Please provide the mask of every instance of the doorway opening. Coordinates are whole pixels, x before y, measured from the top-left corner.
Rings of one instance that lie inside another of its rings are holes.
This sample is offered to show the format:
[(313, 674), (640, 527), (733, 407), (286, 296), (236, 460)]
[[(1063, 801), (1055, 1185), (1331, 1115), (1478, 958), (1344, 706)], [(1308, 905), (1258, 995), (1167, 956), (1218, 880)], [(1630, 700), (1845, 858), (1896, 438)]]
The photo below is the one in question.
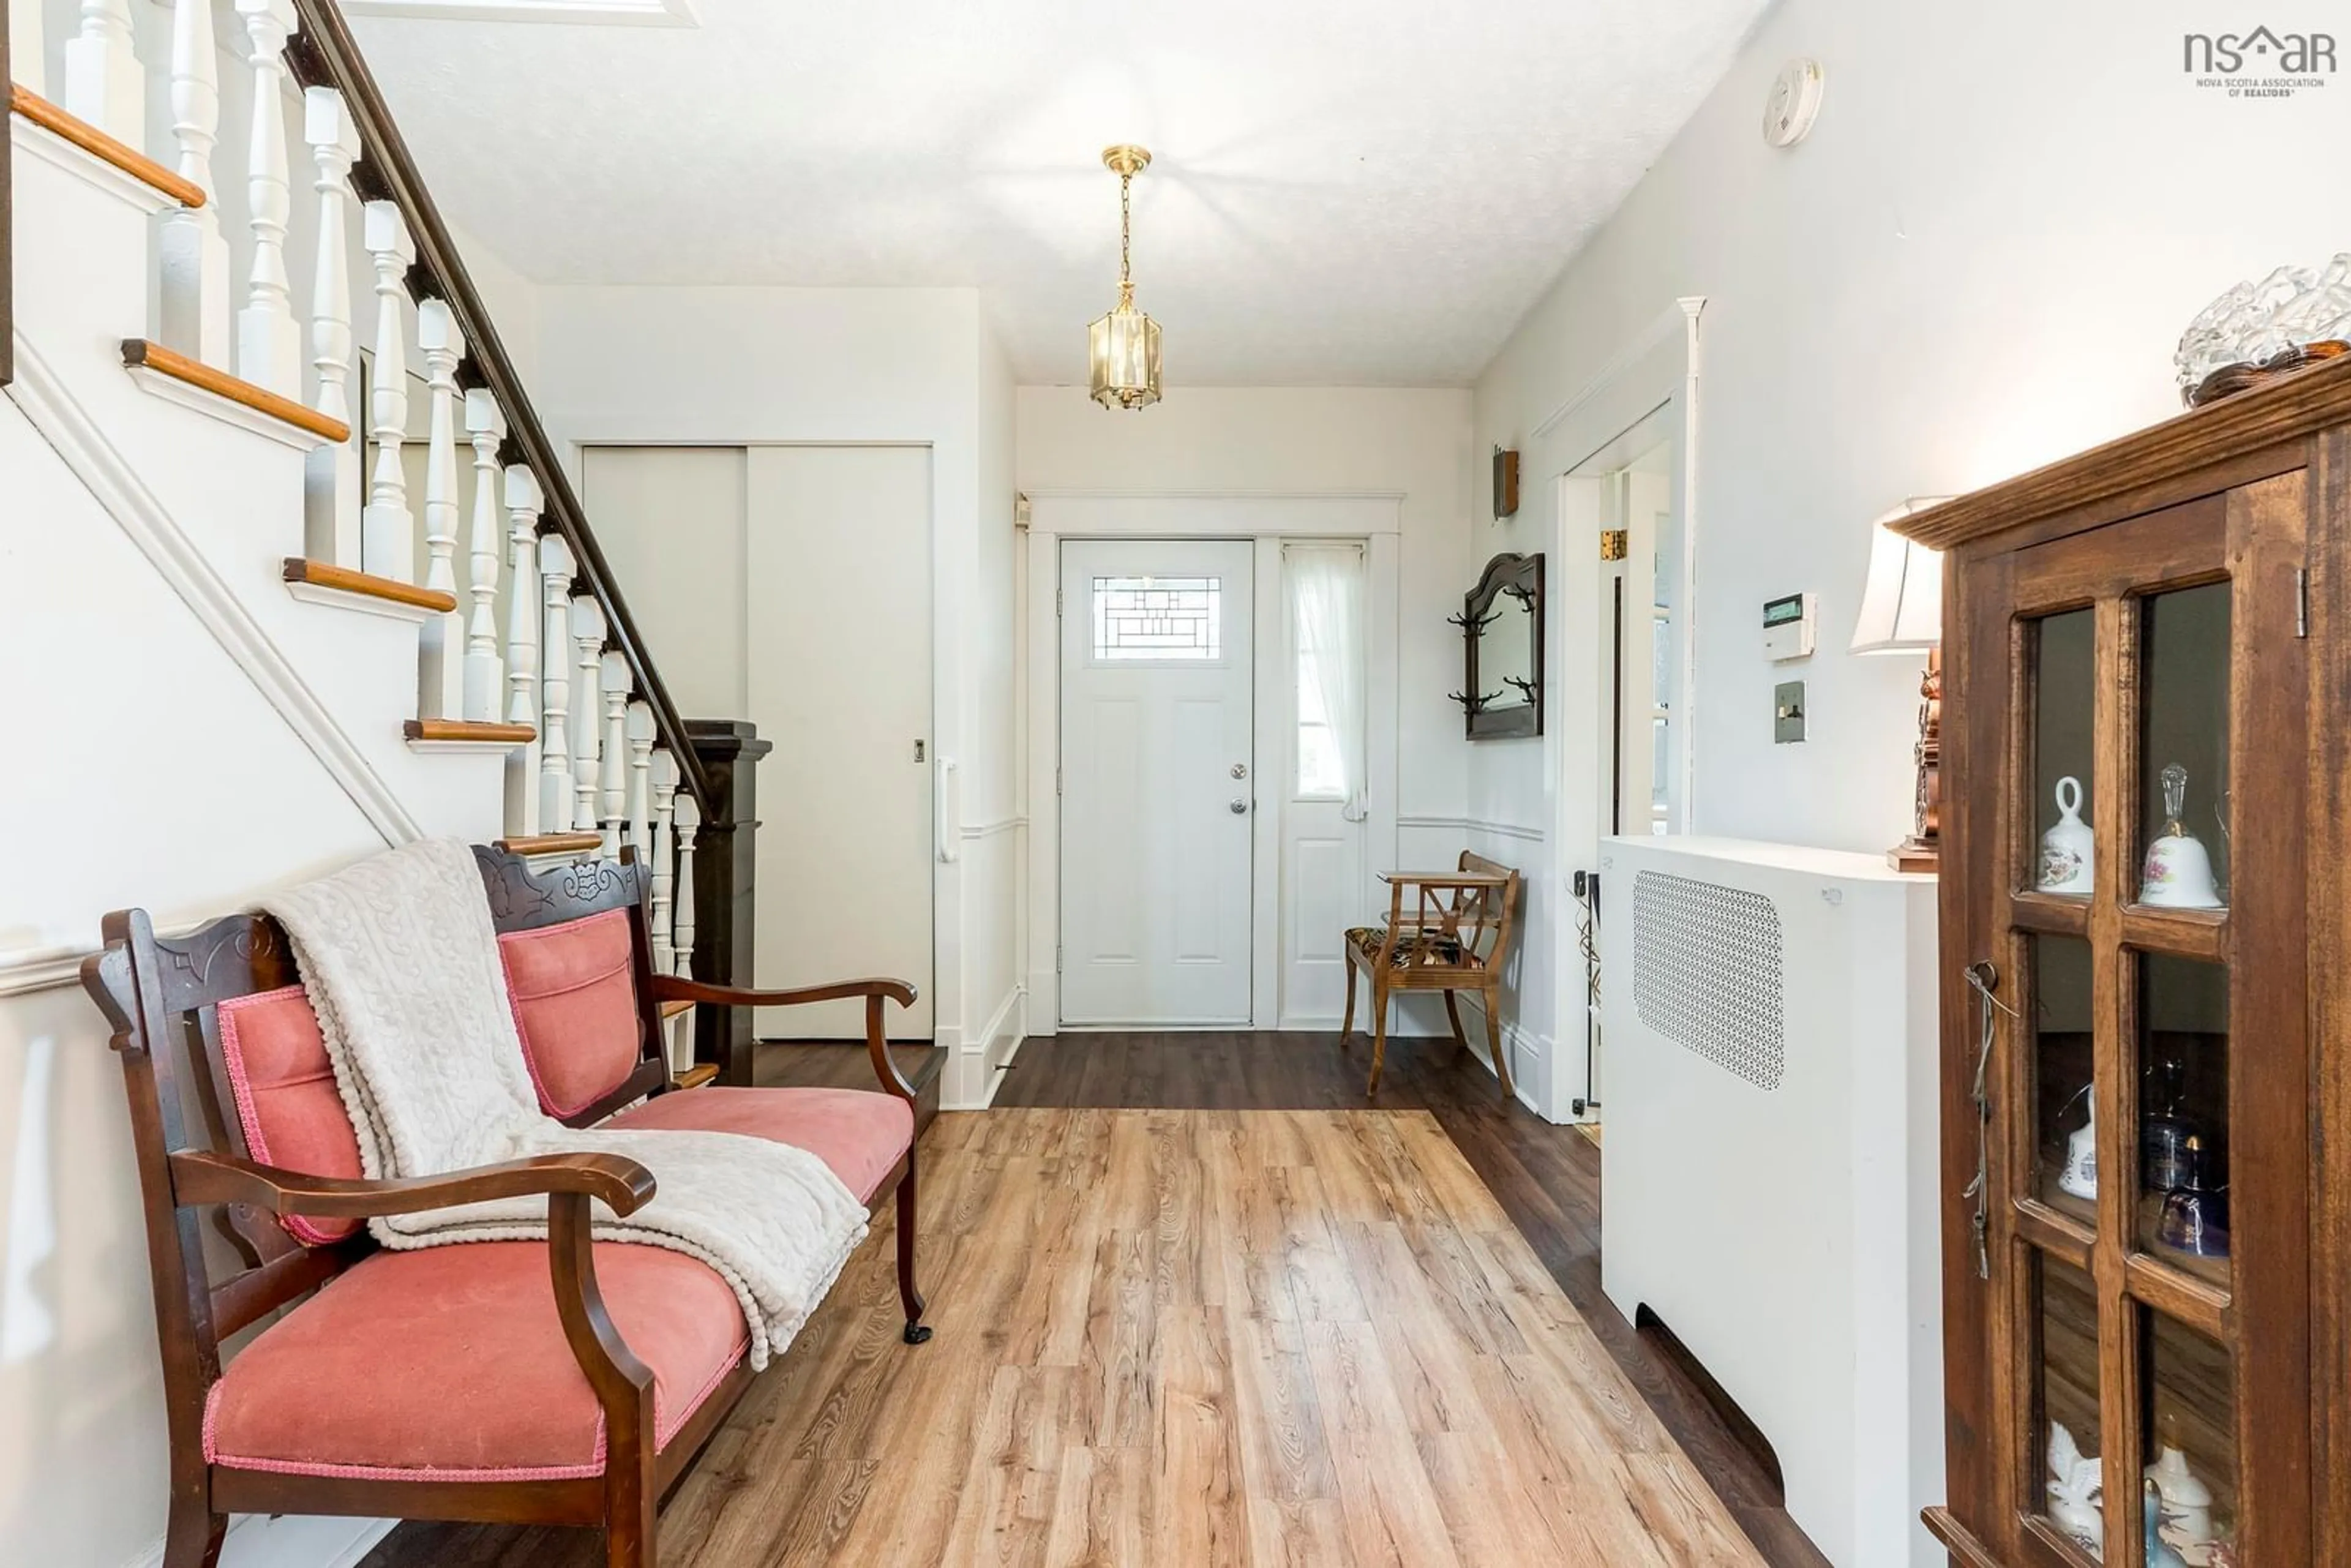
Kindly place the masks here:
[[(1690, 761), (1687, 694), (1689, 688), (1691, 570), (1686, 520), (1685, 426), (1679, 403), (1671, 400), (1656, 406), (1590, 455), (1561, 479), (1561, 517), (1594, 519), (1597, 539), (1580, 538), (1572, 526), (1561, 544), (1571, 554), (1591, 549), (1598, 555), (1596, 643), (1589, 667), (1598, 686), (1588, 752), (1595, 768), (1593, 836), (1660, 836), (1688, 831)], [(1583, 1015), (1585, 1090), (1570, 1103), (1570, 1113), (1597, 1140), (1604, 1053), (1599, 932), (1607, 894), (1596, 866), (1570, 875), (1573, 954), (1567, 978)]]

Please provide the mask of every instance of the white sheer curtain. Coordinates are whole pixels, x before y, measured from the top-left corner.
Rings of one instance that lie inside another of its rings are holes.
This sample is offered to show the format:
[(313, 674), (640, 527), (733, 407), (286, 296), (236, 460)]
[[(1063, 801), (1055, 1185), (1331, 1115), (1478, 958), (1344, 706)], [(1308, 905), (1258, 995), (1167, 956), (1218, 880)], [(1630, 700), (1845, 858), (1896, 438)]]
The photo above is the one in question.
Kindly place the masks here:
[(1364, 667), (1365, 663), (1364, 561), (1363, 549), (1353, 544), (1297, 544), (1285, 547), (1301, 686), (1312, 690), (1332, 731), (1343, 772), (1343, 817), (1353, 822), (1367, 817)]

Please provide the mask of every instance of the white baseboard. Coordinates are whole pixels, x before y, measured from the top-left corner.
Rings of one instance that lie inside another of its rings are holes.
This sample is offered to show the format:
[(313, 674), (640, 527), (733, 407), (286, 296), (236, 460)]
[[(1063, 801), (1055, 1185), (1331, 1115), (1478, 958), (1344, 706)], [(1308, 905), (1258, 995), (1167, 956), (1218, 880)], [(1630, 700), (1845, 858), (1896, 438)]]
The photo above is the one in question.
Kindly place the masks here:
[[(237, 1515), (231, 1521), (221, 1558), (221, 1568), (353, 1568), (396, 1527), (400, 1521), (298, 1515)], [(160, 1538), (124, 1568), (160, 1568), (164, 1546)]]
[[(1016, 984), (1001, 1001), (985, 1027), (966, 1040), (957, 1030), (946, 1065), (946, 1079), (942, 1087), (942, 1110), (984, 1110), (992, 1100), (1003, 1075), (1003, 1065), (1025, 1037), (1026, 988)], [(999, 1051), (998, 1041), (1010, 1038), (1012, 1044)], [(940, 1044), (948, 1045), (946, 1030), (940, 1030)]]

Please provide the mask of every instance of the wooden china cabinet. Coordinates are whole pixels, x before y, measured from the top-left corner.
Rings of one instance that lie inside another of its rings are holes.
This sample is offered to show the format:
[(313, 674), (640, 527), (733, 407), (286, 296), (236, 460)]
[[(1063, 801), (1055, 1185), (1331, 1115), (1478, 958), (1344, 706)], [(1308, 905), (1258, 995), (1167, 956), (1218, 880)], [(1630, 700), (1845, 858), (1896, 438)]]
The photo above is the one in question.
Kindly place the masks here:
[(1926, 1522), (1968, 1568), (2351, 1567), (2351, 359), (2230, 400), (1907, 519), (1900, 531), (1946, 552), (1941, 931), (1943, 1258), (1948, 1406), (1948, 1499)]

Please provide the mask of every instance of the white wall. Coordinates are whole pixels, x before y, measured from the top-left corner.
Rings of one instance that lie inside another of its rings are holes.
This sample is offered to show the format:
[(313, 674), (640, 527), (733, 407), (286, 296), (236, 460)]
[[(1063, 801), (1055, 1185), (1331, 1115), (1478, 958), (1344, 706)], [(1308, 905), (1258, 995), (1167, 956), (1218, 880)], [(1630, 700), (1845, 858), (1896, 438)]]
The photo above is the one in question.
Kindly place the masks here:
[(1015, 833), (1010, 675), (1012, 516), (1007, 418), (1010, 378), (972, 288), (884, 289), (558, 287), (537, 290), (537, 403), (553, 439), (576, 459), (579, 444), (920, 443), (932, 448), (936, 749), (958, 765), (948, 796), (949, 836), (958, 858), (939, 867), (935, 978), (939, 1043), (954, 1050), (945, 1090), (947, 1104), (976, 1103), (988, 1089), (980, 1062), (991, 1020), (1013, 1017), (1017, 896), (1010, 845)]
[[(1470, 394), (1459, 389), (1206, 388), (1177, 385), (1160, 404), (1139, 413), (1103, 411), (1079, 387), (1022, 387), (1019, 392), (1018, 472), (1021, 490), (1031, 495), (1228, 496), (1383, 495), (1400, 497), (1399, 709), (1398, 846), (1370, 849), (1381, 870), (1399, 861), (1450, 864), (1464, 846), (1484, 848), (1490, 836), (1466, 813), (1467, 759), (1459, 708), (1447, 699), (1463, 680), (1460, 633), (1448, 624), (1475, 573), (1467, 528), (1475, 457), (1469, 430)], [(1499, 858), (1520, 864), (1541, 845), (1515, 840)]]
[[(2311, 265), (2349, 243), (2339, 204), (2310, 200), (2315, 148), (2344, 145), (2351, 117), (2343, 80), (2289, 100), (2233, 100), (2183, 78), (2181, 33), (2227, 20), (2185, 0), (2135, 6), (2051, 6), (2008, 0), (1955, 8), (1841, 0), (1786, 0), (1615, 217), (1530, 314), (1477, 385), (1477, 447), (1523, 445), (1532, 427), (1587, 383), (1678, 295), (1706, 296), (1698, 441), (1697, 800), (1701, 831), (1869, 852), (1907, 831), (1919, 661), (1846, 655), (1873, 518), (1907, 496), (1965, 491), (2177, 412), (2168, 358), (2187, 321), (2224, 287), (2287, 261)], [(1809, 140), (1788, 152), (1768, 148), (1758, 132), (1766, 85), (1782, 60), (1801, 53), (1825, 63), (1825, 106)], [(1758, 645), (1761, 601), (1803, 589), (1820, 594), (1820, 653), (1804, 665), (1771, 666)], [(1550, 542), (1552, 468), (1527, 474), (1520, 517), (1489, 535), (1531, 549)], [(1800, 747), (1771, 744), (1771, 686), (1793, 677), (1809, 683), (1810, 739)]]

